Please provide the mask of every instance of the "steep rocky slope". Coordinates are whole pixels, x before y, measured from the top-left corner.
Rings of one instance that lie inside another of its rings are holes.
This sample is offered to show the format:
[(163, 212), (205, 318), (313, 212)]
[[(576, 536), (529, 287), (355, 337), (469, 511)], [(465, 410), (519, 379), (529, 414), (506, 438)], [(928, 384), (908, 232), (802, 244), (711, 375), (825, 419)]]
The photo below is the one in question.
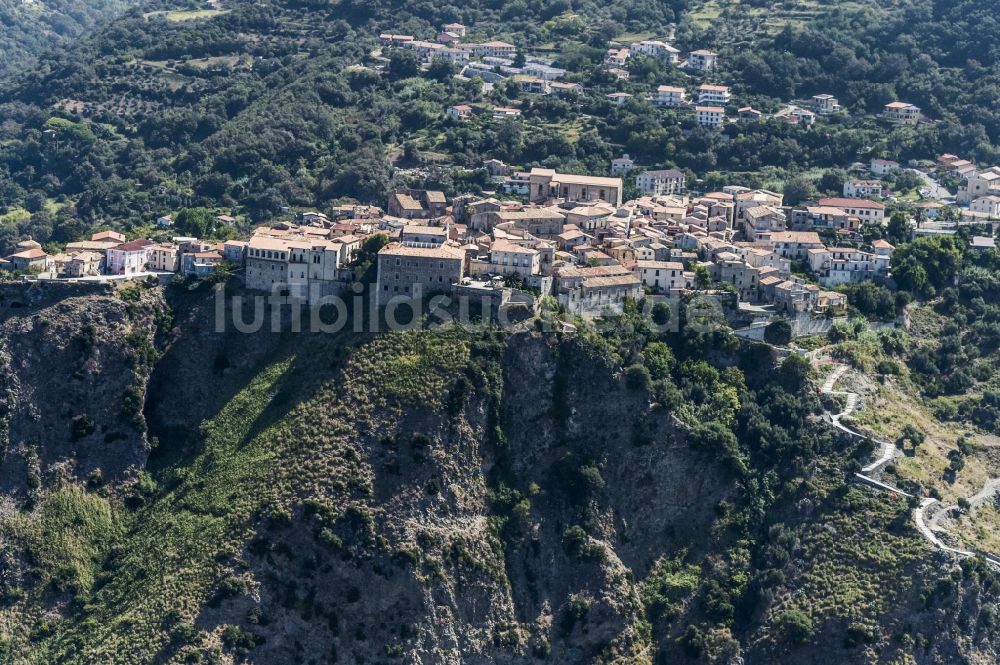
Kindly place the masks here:
[[(18, 398), (6, 422), (14, 441), (37, 435), (38, 488), (21, 481), (28, 447), (10, 444), (4, 464), (3, 549), (0, 561), (0, 645), (13, 662), (498, 663), (702, 663), (991, 662), (996, 652), (996, 577), (974, 561), (960, 568), (930, 551), (911, 528), (906, 504), (845, 484), (843, 470), (855, 453), (807, 412), (791, 418), (789, 395), (764, 386), (789, 379), (790, 371), (773, 372), (771, 356), (714, 351), (724, 365), (740, 360), (751, 388), (732, 365), (720, 372), (688, 360), (675, 377), (686, 396), (681, 400), (620, 363), (629, 338), (613, 349), (596, 337), (442, 331), (376, 335), (218, 331), (214, 299), (206, 288), (172, 287), (88, 295), (4, 291), (5, 394), (25, 397), (51, 422), (42, 431)], [(98, 434), (122, 427), (112, 399), (128, 388), (144, 393), (149, 443), (138, 429), (110, 448)], [(725, 413), (715, 397), (730, 393), (745, 402), (731, 422), (743, 452), (717, 446), (691, 414)], [(73, 340), (88, 322), (101, 323), (93, 347), (89, 389), (72, 387), (82, 352)], [(765, 451), (790, 434), (813, 441), (809, 457), (782, 448), (785, 461), (767, 461)], [(67, 433), (82, 408), (94, 419), (94, 431), (73, 445)]]
[(120, 485), (143, 468), (148, 450), (142, 413), (146, 379), (156, 358), (154, 341), (157, 325), (167, 308), (158, 290), (127, 288), (116, 294), (69, 286), (63, 289), (16, 286), (0, 289), (0, 440), (4, 456), (0, 469), (0, 491), (23, 499), (42, 482), (47, 486), (60, 479)]

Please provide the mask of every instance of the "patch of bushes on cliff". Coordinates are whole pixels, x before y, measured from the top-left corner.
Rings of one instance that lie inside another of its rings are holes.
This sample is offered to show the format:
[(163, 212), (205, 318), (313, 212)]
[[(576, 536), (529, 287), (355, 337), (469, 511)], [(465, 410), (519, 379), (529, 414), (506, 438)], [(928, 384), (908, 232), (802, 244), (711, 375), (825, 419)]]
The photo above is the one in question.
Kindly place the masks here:
[(655, 563), (651, 571), (641, 585), (641, 595), (648, 619), (654, 624), (660, 621), (671, 621), (681, 614), (684, 602), (696, 591), (700, 582), (701, 568), (694, 564), (685, 562), (686, 553), (682, 552), (673, 558), (663, 557)]

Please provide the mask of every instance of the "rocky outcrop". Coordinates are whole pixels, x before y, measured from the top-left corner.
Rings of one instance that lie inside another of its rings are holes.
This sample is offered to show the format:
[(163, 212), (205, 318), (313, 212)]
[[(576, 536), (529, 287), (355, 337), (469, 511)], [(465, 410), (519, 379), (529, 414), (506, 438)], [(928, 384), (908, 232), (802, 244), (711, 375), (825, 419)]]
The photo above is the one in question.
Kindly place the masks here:
[(116, 487), (128, 481), (144, 466), (149, 447), (142, 411), (148, 374), (156, 358), (154, 338), (158, 322), (166, 311), (161, 289), (132, 285), (117, 296), (90, 287), (73, 289), (24, 284), (4, 285), (0, 321), (0, 443), (4, 449), (0, 470), (0, 490), (9, 496), (23, 498), (60, 478)]

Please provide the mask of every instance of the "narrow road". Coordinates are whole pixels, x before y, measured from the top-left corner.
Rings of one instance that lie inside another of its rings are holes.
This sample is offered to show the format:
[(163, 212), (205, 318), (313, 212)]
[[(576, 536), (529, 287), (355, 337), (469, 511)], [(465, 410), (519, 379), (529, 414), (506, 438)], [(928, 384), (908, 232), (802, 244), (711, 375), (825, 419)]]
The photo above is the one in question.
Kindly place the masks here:
[[(970, 510), (974, 510), (980, 507), (989, 500), (995, 499), (1000, 490), (1000, 478), (990, 478), (986, 482), (981, 490), (974, 495), (968, 498), (970, 506)], [(957, 504), (945, 506), (930, 519), (929, 526), (934, 531), (944, 531), (944, 529), (937, 524), (951, 511), (960, 508)]]
[(837, 364), (835, 370), (826, 380), (821, 388), (822, 393), (829, 395), (846, 396), (846, 402), (844, 410), (837, 414), (829, 414), (832, 423), (835, 428), (854, 438), (861, 439), (868, 438), (879, 445), (879, 455), (874, 461), (863, 467), (862, 473), (867, 474), (877, 471), (899, 454), (898, 448), (889, 442), (879, 440), (854, 430), (846, 426), (841, 422), (842, 418), (850, 416), (857, 407), (859, 397), (856, 393), (847, 391), (834, 391), (833, 389), (838, 380), (849, 370), (848, 366), (843, 364)]
[(938, 180), (926, 173), (917, 169), (906, 169), (917, 175), (924, 183), (924, 188), (930, 191), (925, 198), (932, 199), (949, 199), (954, 197)]
[[(856, 439), (871, 438), (842, 424), (839, 420), (853, 413), (858, 401), (858, 394), (847, 391), (834, 391), (835, 385), (849, 369), (847, 365), (837, 363), (834, 371), (823, 383), (820, 390), (822, 394), (846, 396), (847, 400), (845, 407), (840, 413), (835, 414), (826, 412), (834, 427)], [(972, 557), (978, 553), (949, 547), (934, 532), (927, 519), (927, 510), (941, 502), (933, 498), (922, 498), (918, 507), (913, 510), (913, 517), (918, 533), (936, 548), (947, 553), (963, 557)], [(888, 442), (877, 441), (881, 446), (881, 454), (875, 461), (864, 467), (862, 473), (855, 474), (857, 480), (868, 486), (881, 491), (890, 492), (906, 497), (912, 496), (899, 489), (866, 475), (880, 468), (898, 454), (896, 447)], [(981, 491), (968, 500), (976, 505), (980, 504), (996, 494), (1000, 489), (1000, 478), (989, 480)], [(993, 566), (1000, 566), (1000, 559), (990, 553), (980, 552)]]

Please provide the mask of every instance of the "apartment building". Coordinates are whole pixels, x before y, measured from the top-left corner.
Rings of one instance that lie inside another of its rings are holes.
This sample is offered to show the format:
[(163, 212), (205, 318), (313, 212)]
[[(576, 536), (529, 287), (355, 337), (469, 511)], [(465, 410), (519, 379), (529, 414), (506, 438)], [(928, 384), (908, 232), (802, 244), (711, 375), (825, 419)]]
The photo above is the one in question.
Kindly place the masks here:
[(709, 50), (701, 49), (690, 52), (687, 61), (688, 68), (700, 71), (709, 71), (715, 69), (718, 63), (718, 54)]
[(541, 273), (541, 254), (535, 249), (517, 244), (504, 239), (497, 239), (491, 244), (489, 256), (489, 268), (492, 273), (506, 276), (517, 273), (522, 276), (537, 275)]
[(857, 217), (862, 223), (883, 224), (885, 216), (885, 204), (865, 199), (857, 199), (837, 197), (819, 199), (818, 206), (839, 208), (845, 211), (848, 215)]
[(870, 172), (876, 176), (884, 176), (900, 168), (900, 164), (897, 161), (877, 158), (871, 160), (870, 165)]
[(857, 199), (872, 198), (882, 198), (883, 194), (883, 185), (881, 181), (877, 180), (849, 180), (844, 183), (843, 190), (844, 197)]
[(559, 270), (556, 276), (557, 301), (571, 314), (587, 318), (596, 318), (607, 314), (620, 313), (627, 299), (638, 300), (642, 295), (641, 283), (638, 276), (620, 265), (611, 265), (583, 268), (572, 267)]
[(430, 190), (401, 189), (390, 194), (387, 207), (389, 215), (409, 219), (430, 219), (444, 216), (447, 212), (447, 201), (443, 192)]
[(760, 240), (766, 240), (771, 237), (773, 233), (787, 230), (787, 218), (782, 209), (776, 206), (765, 205), (746, 208), (743, 212), (743, 216), (740, 222), (739, 230), (743, 233), (744, 238), (752, 242)]
[(724, 106), (731, 101), (731, 95), (730, 88), (727, 86), (705, 84), (699, 87), (699, 91), (698, 104), (709, 106)]
[(407, 244), (434, 245), (442, 245), (448, 240), (449, 230), (449, 225), (434, 226), (414, 224), (410, 224), (402, 228), (400, 232), (400, 242)]
[(683, 263), (673, 261), (639, 260), (636, 264), (636, 270), (642, 286), (650, 289), (655, 293), (669, 293), (673, 291), (689, 288), (691, 286), (685, 274)]
[(152, 245), (148, 248), (147, 265), (149, 270), (164, 272), (179, 272), (179, 249), (177, 245), (166, 243)]
[(891, 124), (905, 126), (912, 126), (919, 123), (921, 116), (921, 109), (914, 105), (904, 102), (895, 101), (885, 105), (882, 114), (882, 118)]
[(824, 247), (818, 233), (810, 231), (780, 231), (773, 232), (767, 242), (777, 254), (785, 258), (796, 260), (804, 260), (808, 258), (808, 250)]
[(624, 67), (631, 55), (630, 48), (612, 48), (607, 50), (604, 60), (605, 64), (614, 67)]
[(630, 49), (633, 55), (644, 55), (648, 57), (664, 60), (671, 63), (676, 63), (679, 59), (680, 51), (665, 42), (656, 40), (642, 40), (631, 45)]
[(610, 171), (612, 176), (620, 175), (631, 169), (635, 163), (628, 154), (625, 154), (620, 157), (612, 160), (610, 166)]
[(686, 193), (686, 176), (682, 171), (675, 169), (667, 170), (659, 170), (645, 171), (636, 176), (636, 188), (645, 195), (664, 196)]
[[(730, 252), (721, 252), (715, 256), (710, 272), (714, 281), (726, 284), (735, 289), (741, 301), (754, 301), (758, 299), (758, 281), (761, 270), (747, 263), (737, 254)], [(773, 273), (772, 269), (766, 270)]]
[(420, 60), (426, 62), (430, 61), (446, 48), (443, 44), (418, 40), (413, 40), (402, 43), (402, 46), (414, 51)]
[(825, 286), (829, 287), (856, 282), (872, 280), (887, 273), (888, 264), (879, 262), (875, 253), (853, 248), (833, 248), (814, 248), (809, 250), (808, 259), (810, 270), (819, 277), (820, 282)]
[(773, 300), (776, 310), (791, 315), (804, 314), (817, 310), (820, 292), (819, 287), (812, 284), (806, 284), (800, 281), (786, 280), (771, 287)]
[(705, 127), (716, 128), (721, 127), (725, 118), (725, 111), (722, 107), (712, 106), (696, 106), (696, 120), (698, 124)]
[(561, 96), (575, 94), (581, 94), (583, 91), (583, 86), (577, 83), (571, 83), (553, 81), (549, 84), (550, 93), (555, 96)]
[(546, 79), (530, 76), (520, 76), (515, 78), (518, 87), (521, 92), (533, 94), (548, 94), (550, 91), (550, 83)]
[(148, 260), (149, 248), (154, 243), (145, 239), (140, 239), (118, 245), (107, 250), (106, 265), (108, 274), (117, 275), (133, 275), (145, 272)]
[(343, 285), (340, 269), (350, 253), (348, 247), (353, 238), (346, 242), (322, 238), (312, 238), (297, 234), (281, 237), (259, 234), (248, 240), (246, 251), (246, 286), (250, 289), (279, 294), (305, 302), (314, 303), (320, 298), (338, 292)]
[(975, 213), (979, 216), (991, 219), (1000, 219), (1000, 195), (989, 195), (977, 199), (971, 202), (969, 206), (969, 211)]
[(956, 198), (959, 203), (968, 204), (983, 196), (1000, 195), (1000, 167), (995, 166), (963, 178), (960, 182)]
[(483, 43), (470, 45), (471, 51), (476, 55), (480, 57), (512, 58), (516, 56), (517, 50), (515, 45), (501, 41), (491, 41)]
[(489, 229), (508, 225), (524, 231), (532, 236), (543, 238), (553, 237), (563, 232), (566, 221), (566, 212), (554, 207), (530, 206), (505, 206), (496, 210), (485, 212), (482, 221), (472, 224), (476, 228), (483, 228), (483, 222)]
[(812, 96), (812, 109), (815, 113), (823, 115), (839, 112), (841, 107), (837, 98), (832, 95), (826, 94), (820, 94)]
[(739, 226), (744, 219), (747, 210), (754, 207), (761, 206), (768, 206), (779, 208), (783, 205), (782, 195), (768, 190), (749, 190), (745, 188), (738, 188), (740, 191), (734, 191), (731, 195), (735, 203), (734, 225)]
[(421, 297), (437, 292), (449, 292), (453, 284), (460, 283), (465, 271), (465, 253), (459, 248), (449, 245), (419, 247), (398, 243), (391, 243), (383, 248), (378, 255), (376, 307), (383, 307), (394, 297), (410, 298)]
[(656, 95), (653, 99), (653, 103), (658, 106), (667, 107), (679, 107), (686, 103), (686, 92), (684, 88), (677, 86), (661, 85), (658, 86)]
[(460, 105), (454, 105), (449, 107), (446, 111), (446, 115), (458, 120), (467, 120), (472, 118), (473, 114), (473, 108), (468, 105), (462, 104)]
[(860, 228), (861, 220), (857, 217), (849, 214), (841, 208), (830, 206), (807, 206), (806, 208), (793, 210), (792, 215), (792, 230), (810, 230), (823, 229), (856, 233)]

